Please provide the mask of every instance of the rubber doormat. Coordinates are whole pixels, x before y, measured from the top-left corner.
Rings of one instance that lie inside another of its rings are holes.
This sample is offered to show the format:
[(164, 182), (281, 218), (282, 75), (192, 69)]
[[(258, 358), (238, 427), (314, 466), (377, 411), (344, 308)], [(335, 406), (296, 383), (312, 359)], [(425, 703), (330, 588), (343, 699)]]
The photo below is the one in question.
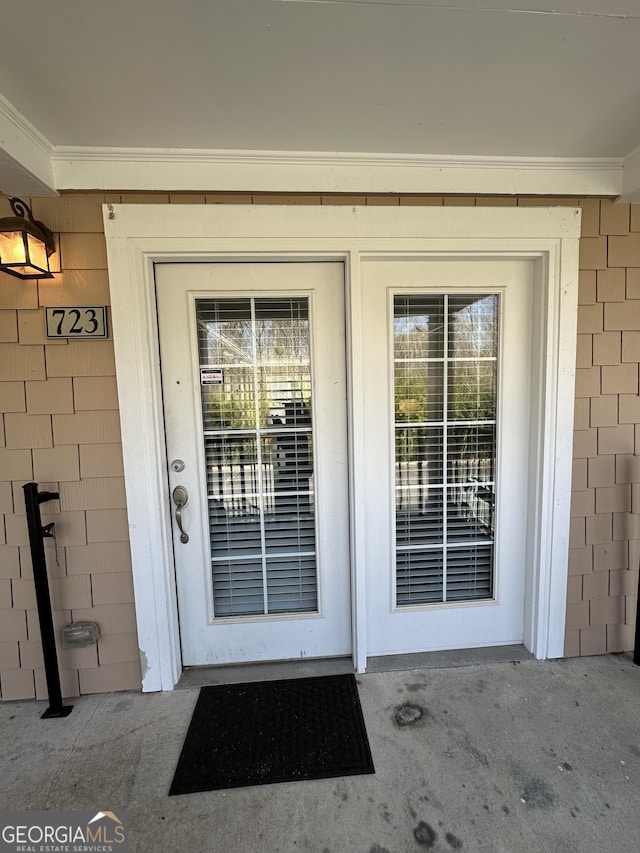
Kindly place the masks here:
[(201, 689), (169, 792), (172, 795), (273, 783), (375, 773), (354, 675), (331, 676), (212, 686)]

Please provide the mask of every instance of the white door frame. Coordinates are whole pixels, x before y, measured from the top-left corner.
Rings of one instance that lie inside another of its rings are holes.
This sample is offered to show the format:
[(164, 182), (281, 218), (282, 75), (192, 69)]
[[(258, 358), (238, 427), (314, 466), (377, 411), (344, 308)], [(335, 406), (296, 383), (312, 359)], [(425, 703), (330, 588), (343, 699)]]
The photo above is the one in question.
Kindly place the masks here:
[(530, 477), (532, 486), (525, 607), (525, 645), (538, 659), (561, 657), (564, 648), (574, 392), (580, 211), (572, 208), (483, 208), (185, 205), (105, 205), (103, 209), (108, 253), (112, 318), (120, 409), (137, 624), (143, 669), (143, 691), (171, 690), (182, 672), (167, 476), (153, 267), (158, 262), (216, 261), (335, 260), (345, 263), (346, 287), (350, 502), (353, 658), (356, 671), (365, 671), (367, 657), (365, 607), (363, 418), (361, 362), (363, 331), (361, 322), (362, 286), (359, 264), (363, 258), (527, 258), (536, 261), (532, 414)]

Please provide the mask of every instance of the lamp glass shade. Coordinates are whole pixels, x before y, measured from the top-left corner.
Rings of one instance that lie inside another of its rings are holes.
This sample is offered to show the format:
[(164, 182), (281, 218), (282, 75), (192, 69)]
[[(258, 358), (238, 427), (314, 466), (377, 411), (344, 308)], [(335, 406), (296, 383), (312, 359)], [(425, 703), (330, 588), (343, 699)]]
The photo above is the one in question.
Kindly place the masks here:
[(12, 231), (0, 233), (0, 262), (3, 264), (13, 264), (23, 265), (26, 261), (26, 249), (23, 239), (23, 232), (19, 231)]
[(49, 268), (47, 252), (45, 243), (28, 233), (27, 238), (29, 258), (29, 262), (35, 270), (41, 270), (48, 272)]
[(0, 232), (0, 269), (12, 275), (25, 279), (33, 278), (52, 277), (49, 268), (47, 249), (45, 243), (33, 235), (23, 230), (13, 230), (15, 231)]

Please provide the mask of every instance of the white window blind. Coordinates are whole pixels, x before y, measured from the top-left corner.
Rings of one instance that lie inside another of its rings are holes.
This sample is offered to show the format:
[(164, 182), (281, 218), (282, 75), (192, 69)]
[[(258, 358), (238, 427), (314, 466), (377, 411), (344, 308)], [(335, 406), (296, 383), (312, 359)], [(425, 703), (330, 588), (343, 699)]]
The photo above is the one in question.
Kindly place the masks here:
[(295, 298), (232, 298), (200, 299), (196, 301), (213, 585), (215, 616), (222, 617), (312, 611), (317, 609), (316, 533), (314, 507), (309, 308), (307, 297)]
[(400, 606), (493, 598), (494, 584), (494, 533), (499, 295), (413, 295), (394, 297), (395, 497), (396, 541), (396, 604)]

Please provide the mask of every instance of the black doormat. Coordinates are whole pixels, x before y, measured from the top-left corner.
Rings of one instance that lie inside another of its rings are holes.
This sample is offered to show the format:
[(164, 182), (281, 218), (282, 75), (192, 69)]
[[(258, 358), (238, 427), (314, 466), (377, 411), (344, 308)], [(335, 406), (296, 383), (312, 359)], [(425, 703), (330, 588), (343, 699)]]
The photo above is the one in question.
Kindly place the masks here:
[(170, 789), (169, 795), (272, 783), (375, 773), (354, 675), (340, 675), (205, 687), (201, 689)]

